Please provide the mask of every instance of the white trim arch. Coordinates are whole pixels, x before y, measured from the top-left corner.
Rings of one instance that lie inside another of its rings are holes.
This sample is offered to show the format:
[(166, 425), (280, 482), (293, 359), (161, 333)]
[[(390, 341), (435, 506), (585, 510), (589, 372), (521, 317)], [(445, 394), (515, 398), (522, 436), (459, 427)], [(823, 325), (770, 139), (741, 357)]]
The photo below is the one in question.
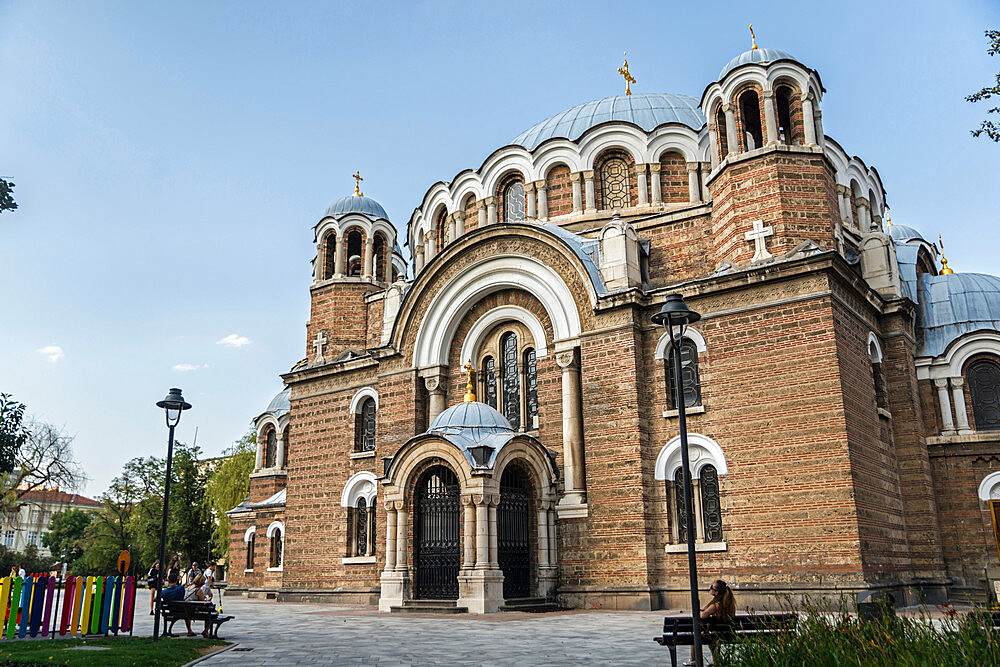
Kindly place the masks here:
[(251, 537), (255, 535), (256, 531), (256, 526), (252, 524), (245, 532), (243, 539), (244, 543), (249, 543)]
[[(581, 322), (575, 299), (563, 278), (552, 268), (531, 256), (501, 255), (488, 258), (467, 268), (434, 296), (419, 326), (414, 347), (413, 366), (419, 368), (447, 364), (449, 348), (462, 318), (472, 306), (490, 294), (509, 288), (519, 289), (529, 292), (542, 303), (552, 324), (555, 342), (577, 338), (581, 331)], [(596, 297), (588, 280), (592, 301)]]
[(376, 390), (371, 387), (364, 387), (356, 392), (350, 403), (349, 410), (349, 414), (357, 414), (362, 400), (367, 397), (371, 397), (375, 403), (376, 413), (379, 408), (379, 396)]
[(1000, 470), (987, 475), (981, 482), (978, 489), (978, 496), (981, 501), (1000, 500)]
[(280, 531), (282, 539), (284, 539), (285, 533), (285, 526), (281, 521), (275, 520), (268, 527), (266, 532), (266, 536), (269, 540), (271, 538), (276, 530)]
[(460, 365), (470, 360), (476, 361), (484, 338), (489, 332), (493, 326), (505, 321), (516, 321), (527, 327), (532, 337), (537, 359), (547, 354), (547, 348), (544, 329), (533, 313), (519, 306), (506, 305), (497, 307), (489, 311), (479, 318), (471, 327), (465, 338), (458, 361)]
[(958, 339), (958, 344), (944, 354), (948, 368), (949, 377), (962, 377), (966, 362), (976, 354), (989, 354), (1000, 357), (1000, 334), (993, 331), (979, 331)]
[(377, 495), (377, 481), (375, 476), (372, 472), (366, 471), (361, 471), (351, 476), (345, 484), (341, 498), (341, 506), (347, 508), (354, 508), (359, 498), (364, 498), (368, 507), (373, 506)]
[(597, 165), (595, 161), (603, 152), (615, 149), (622, 151), (630, 155), (636, 164), (641, 164), (647, 161), (646, 154), (647, 135), (645, 131), (631, 126), (609, 126), (593, 130), (589, 130), (579, 142), (580, 159), (588, 170), (596, 170)]
[[(682, 337), (690, 340), (695, 344), (697, 352), (700, 354), (707, 352), (707, 345), (704, 336), (698, 331), (691, 327), (687, 327)], [(665, 332), (661, 336), (656, 346), (654, 358), (657, 360), (665, 360), (667, 356), (667, 350), (671, 343), (670, 340), (669, 332)]]
[[(722, 448), (715, 441), (708, 437), (697, 433), (689, 433), (688, 438), (690, 464), (693, 479), (699, 479), (701, 470), (706, 465), (714, 465), (719, 476), (728, 474), (728, 466)], [(654, 471), (654, 479), (672, 481), (677, 470), (681, 469), (682, 463), (680, 436), (674, 436), (661, 450), (656, 459)]]
[[(874, 332), (870, 332), (868, 338), (867, 352), (868, 352), (871, 363), (882, 363), (884, 358), (880, 342)], [(874, 353), (871, 351), (874, 345)]]

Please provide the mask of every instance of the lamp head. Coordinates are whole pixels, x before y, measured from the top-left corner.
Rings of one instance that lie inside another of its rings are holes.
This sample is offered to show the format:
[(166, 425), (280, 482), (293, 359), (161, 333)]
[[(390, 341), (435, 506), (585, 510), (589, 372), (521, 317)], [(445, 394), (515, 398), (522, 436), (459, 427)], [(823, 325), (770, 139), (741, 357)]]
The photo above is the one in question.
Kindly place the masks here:
[(652, 315), (651, 319), (656, 324), (665, 325), (670, 333), (672, 338), (676, 340), (682, 337), (687, 326), (702, 319), (699, 313), (690, 309), (685, 302), (682, 295), (678, 293), (666, 294), (666, 299), (660, 311)]
[(167, 427), (175, 426), (179, 423), (181, 412), (191, 408), (192, 406), (184, 400), (180, 388), (171, 388), (164, 399), (156, 403), (157, 407), (163, 408), (166, 413)]

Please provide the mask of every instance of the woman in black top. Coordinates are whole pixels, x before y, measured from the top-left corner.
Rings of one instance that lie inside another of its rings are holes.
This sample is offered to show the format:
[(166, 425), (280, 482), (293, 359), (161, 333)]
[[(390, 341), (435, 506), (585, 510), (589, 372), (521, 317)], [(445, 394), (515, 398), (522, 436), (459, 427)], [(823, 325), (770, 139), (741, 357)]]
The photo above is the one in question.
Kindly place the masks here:
[(156, 589), (159, 572), (159, 560), (157, 559), (153, 564), (147, 574), (146, 583), (150, 590), (150, 615), (154, 615), (154, 604), (156, 596)]

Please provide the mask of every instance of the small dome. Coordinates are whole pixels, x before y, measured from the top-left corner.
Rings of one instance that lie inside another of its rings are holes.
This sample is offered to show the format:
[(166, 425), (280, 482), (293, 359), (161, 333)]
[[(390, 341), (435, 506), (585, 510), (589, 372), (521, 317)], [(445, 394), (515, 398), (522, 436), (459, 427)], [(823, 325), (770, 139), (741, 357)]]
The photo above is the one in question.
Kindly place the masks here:
[(373, 220), (379, 219), (390, 220), (384, 208), (376, 201), (366, 196), (350, 195), (341, 198), (337, 200), (327, 208), (325, 215), (337, 218), (350, 213), (356, 213), (364, 215)]
[(546, 140), (557, 137), (576, 141), (590, 128), (608, 121), (620, 121), (634, 124), (648, 132), (665, 123), (679, 123), (698, 130), (706, 124), (706, 120), (700, 109), (698, 100), (689, 96), (670, 94), (638, 94), (610, 97), (585, 103), (554, 115), (536, 124), (513, 139), (511, 143), (532, 151)]
[(494, 433), (508, 432), (513, 433), (514, 429), (506, 418), (495, 409), (488, 405), (477, 401), (469, 401), (456, 404), (442, 411), (433, 421), (427, 432), (453, 432), (471, 430)]
[(921, 233), (911, 227), (903, 225), (892, 225), (887, 227), (886, 232), (890, 237), (897, 241), (905, 243), (914, 240), (918, 240), (925, 241)]
[(934, 276), (926, 274), (920, 276), (920, 323), (923, 335), (923, 345), (922, 356), (937, 356), (944, 352), (948, 345), (963, 334), (982, 329), (1000, 331), (1000, 277), (987, 274), (971, 273), (953, 273), (955, 274)]
[(746, 64), (755, 63), (763, 64), (773, 62), (779, 60), (796, 60), (792, 55), (782, 50), (770, 48), (759, 48), (749, 50), (732, 59), (721, 71), (718, 78), (721, 81), (730, 72), (738, 67)]

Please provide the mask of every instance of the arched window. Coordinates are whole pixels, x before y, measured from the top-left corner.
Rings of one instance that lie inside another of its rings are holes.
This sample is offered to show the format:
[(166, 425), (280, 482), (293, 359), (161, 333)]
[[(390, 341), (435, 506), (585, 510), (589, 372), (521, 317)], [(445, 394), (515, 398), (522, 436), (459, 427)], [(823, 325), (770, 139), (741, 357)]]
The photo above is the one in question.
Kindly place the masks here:
[(269, 538), (270, 544), (269, 568), (282, 568), (283, 546), (283, 532), (280, 528), (276, 528), (271, 534)]
[(435, 227), (436, 249), (439, 250), (443, 249), (447, 244), (448, 240), (447, 227), (447, 211), (442, 207), (436, 218)]
[(322, 276), (325, 280), (333, 277), (335, 272), (336, 246), (336, 235), (333, 231), (327, 235), (324, 247), (324, 255), (323, 260), (324, 262)]
[(521, 420), (520, 416), (521, 408), (520, 381), (518, 366), (518, 346), (516, 334), (509, 332), (502, 337), (500, 343), (502, 358), (502, 384), (503, 406), (502, 412), (516, 431), (520, 428)]
[(355, 556), (364, 556), (368, 555), (368, 512), (365, 498), (359, 498), (357, 502), (354, 521), (355, 529)]
[(370, 396), (363, 399), (360, 407), (355, 414), (355, 452), (365, 452), (374, 451), (375, 447), (376, 413), (376, 405), (374, 399)]
[(888, 404), (885, 388), (882, 364), (882, 353), (874, 339), (869, 341), (869, 356), (871, 364), (875, 397), (877, 408), (888, 409)]
[(707, 465), (702, 468), (700, 476), (700, 485), (703, 527), (704, 527), (704, 538), (706, 542), (723, 542), (722, 519), (718, 473), (713, 465)]
[(623, 158), (613, 157), (604, 161), (601, 168), (602, 209), (609, 210), (630, 207), (629, 180), (629, 173), (628, 164)]
[[(688, 338), (684, 338), (681, 343), (681, 371), (683, 395), (686, 408), (702, 405), (700, 381), (698, 366), (698, 353), (696, 343)], [(673, 359), (674, 348), (671, 344), (665, 360), (665, 372), (668, 410), (677, 410), (676, 393), (676, 385), (674, 377), (675, 364)]]
[(538, 407), (537, 384), (537, 366), (536, 353), (534, 348), (527, 348), (524, 353), (524, 362), (527, 428), (538, 428)]
[(525, 218), (525, 192), (523, 183), (520, 181), (515, 181), (506, 186), (503, 192), (503, 196), (504, 200), (503, 207), (504, 222), (510, 222), (523, 221)]
[(356, 229), (348, 233), (346, 238), (347, 262), (347, 275), (356, 277), (362, 275), (362, 256), (363, 242), (362, 233)]
[(287, 467), (289, 459), (289, 426), (286, 426), (283, 432), (283, 467)]
[(263, 468), (273, 468), (276, 464), (277, 440), (275, 428), (269, 426), (265, 432), (264, 441), (264, 447)]
[(482, 382), (483, 386), (482, 390), (483, 400), (486, 404), (495, 409), (497, 408), (497, 393), (495, 360), (493, 356), (489, 356), (484, 359), (482, 366)]
[(248, 531), (249, 533), (245, 538), (246, 552), (245, 570), (252, 570), (254, 567), (255, 545), (255, 531)]
[(717, 144), (720, 161), (726, 157), (729, 153), (728, 142), (728, 131), (725, 113), (720, 105), (716, 113), (716, 122)]
[(792, 129), (792, 111), (791, 100), (792, 90), (787, 86), (778, 86), (775, 92), (775, 98), (777, 127), (779, 140), (782, 144), (790, 145), (801, 143), (795, 140)]
[(762, 147), (763, 143), (759, 98), (755, 90), (747, 90), (739, 96), (739, 109), (740, 115), (742, 148), (747, 151)]
[(373, 274), (377, 281), (386, 281), (386, 261), (387, 243), (383, 233), (378, 233), (374, 235), (373, 252), (373, 257), (374, 269)]
[(983, 359), (975, 361), (969, 365), (966, 372), (971, 399), (976, 430), (983, 431), (1000, 430), (1000, 366), (992, 361)]

